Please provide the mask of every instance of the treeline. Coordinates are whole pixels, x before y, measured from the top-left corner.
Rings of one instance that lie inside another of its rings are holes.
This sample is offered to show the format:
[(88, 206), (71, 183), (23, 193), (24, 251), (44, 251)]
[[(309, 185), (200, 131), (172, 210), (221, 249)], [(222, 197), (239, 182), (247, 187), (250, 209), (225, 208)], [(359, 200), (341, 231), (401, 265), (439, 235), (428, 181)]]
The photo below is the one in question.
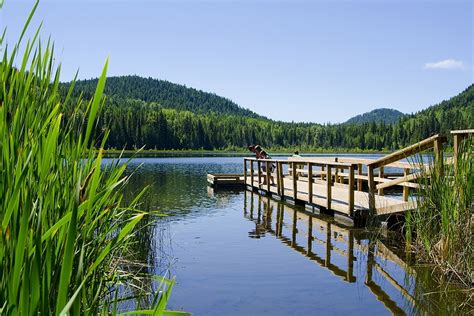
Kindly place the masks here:
[[(130, 76), (108, 77), (106, 86), (104, 91), (104, 95), (117, 97), (120, 99), (132, 99), (141, 100), (147, 102), (155, 102), (160, 103), (163, 107), (168, 108), (202, 114), (214, 113), (221, 114), (233, 114), (246, 117), (263, 118), (263, 117), (247, 109), (245, 109), (228, 99), (217, 95), (181, 85), (162, 80), (129, 75)], [(85, 99), (89, 99), (93, 96), (97, 83), (97, 79), (92, 79), (88, 80), (78, 80), (75, 84), (75, 88), (73, 96), (79, 96), (81, 93)], [(67, 84), (62, 84), (63, 94), (69, 85)]]
[[(243, 148), (249, 144), (258, 143), (268, 148), (297, 148), (301, 150), (335, 149), (372, 150), (394, 150), (418, 141), (435, 133), (449, 133), (450, 130), (471, 128), (474, 121), (474, 84), (459, 95), (415, 114), (404, 116), (395, 123), (373, 122), (358, 124), (332, 124), (324, 125), (308, 123), (292, 123), (275, 121), (256, 115), (240, 115), (240, 111), (249, 111), (240, 108), (236, 110), (230, 108), (222, 113), (218, 111), (201, 108), (195, 111), (182, 110), (178, 107), (171, 108), (162, 104), (171, 101), (149, 102), (135, 98), (122, 98), (125, 92), (109, 95), (99, 118), (99, 131), (109, 129), (111, 133), (105, 147), (119, 149), (135, 149), (143, 146), (147, 149), (167, 150), (172, 149), (202, 149), (206, 150)], [(180, 97), (189, 108), (199, 108), (199, 101), (188, 99), (190, 95)], [(80, 91), (88, 81), (84, 81), (75, 89)], [(118, 88), (105, 88), (110, 94)], [(86, 92), (83, 97), (88, 97)]]

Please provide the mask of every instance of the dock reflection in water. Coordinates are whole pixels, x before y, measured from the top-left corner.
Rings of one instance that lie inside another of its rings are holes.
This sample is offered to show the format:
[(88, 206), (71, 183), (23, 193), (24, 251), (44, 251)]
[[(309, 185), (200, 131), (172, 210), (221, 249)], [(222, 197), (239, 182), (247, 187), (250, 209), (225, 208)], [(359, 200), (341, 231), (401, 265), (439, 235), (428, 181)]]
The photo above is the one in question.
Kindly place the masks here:
[(465, 311), (466, 306), (462, 306), (462, 298), (453, 300), (453, 295), (448, 299), (441, 292), (438, 284), (426, 273), (426, 269), (418, 271), (409, 265), (382, 239), (373, 232), (353, 228), (337, 222), (332, 218), (317, 214), (308, 209), (301, 207), (287, 204), (246, 190), (244, 198), (244, 217), (255, 223), (255, 229), (249, 232), (249, 238), (259, 238), (269, 235), (276, 237), (284, 244), (329, 271), (336, 276), (349, 283), (360, 283), (367, 287), (382, 304), (393, 314), (447, 314)]

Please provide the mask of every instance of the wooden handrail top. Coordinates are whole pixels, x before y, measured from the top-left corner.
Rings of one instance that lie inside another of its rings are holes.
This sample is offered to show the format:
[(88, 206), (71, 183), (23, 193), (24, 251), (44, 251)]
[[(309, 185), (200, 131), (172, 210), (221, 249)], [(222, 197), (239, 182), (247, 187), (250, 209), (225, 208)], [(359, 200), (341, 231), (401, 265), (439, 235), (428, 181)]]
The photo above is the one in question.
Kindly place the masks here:
[(328, 162), (319, 162), (303, 160), (296, 161), (271, 159), (266, 159), (248, 158), (244, 158), (244, 160), (266, 162), (266, 161), (274, 163), (281, 163), (285, 164), (298, 163), (304, 163), (306, 164), (310, 163), (311, 165), (322, 166), (328, 166), (342, 168), (349, 168), (357, 164), (344, 163), (327, 161)]
[(319, 163), (324, 164), (330, 162), (336, 162), (336, 158), (338, 163), (359, 164), (367, 164), (373, 161), (373, 159), (361, 159), (357, 158), (341, 157), (288, 157), (288, 161), (295, 162), (308, 163), (306, 162)]
[(474, 129), (468, 129), (464, 130), (454, 130), (449, 133), (453, 134), (474, 134)]
[(430, 148), (434, 148), (434, 141), (439, 140), (444, 143), (448, 139), (444, 136), (437, 134), (405, 148), (401, 149), (381, 158), (377, 159), (367, 165), (374, 168), (378, 168), (389, 164), (423, 151)]
[[(298, 162), (309, 162), (307, 161), (315, 162), (324, 163), (328, 161), (334, 162), (336, 157), (289, 157), (288, 160)], [(370, 159), (366, 158), (362, 159), (361, 158), (345, 157), (337, 157), (339, 163), (360, 164), (367, 165), (375, 161), (377, 159)], [(421, 169), (421, 163), (413, 162), (406, 161), (406, 162), (397, 161), (386, 165), (388, 167), (398, 168), (403, 169), (407, 168), (410, 169)], [(427, 165), (425, 163), (425, 168)]]

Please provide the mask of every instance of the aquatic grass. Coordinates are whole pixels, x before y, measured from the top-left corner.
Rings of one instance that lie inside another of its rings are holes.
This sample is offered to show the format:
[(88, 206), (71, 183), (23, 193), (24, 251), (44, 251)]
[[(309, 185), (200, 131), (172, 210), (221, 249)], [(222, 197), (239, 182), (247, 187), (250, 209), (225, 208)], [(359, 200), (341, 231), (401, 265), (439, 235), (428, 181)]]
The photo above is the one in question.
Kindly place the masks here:
[[(54, 67), (54, 46), (49, 40), (44, 46), (39, 37), (39, 28), (20, 53), (23, 38), (38, 4), (36, 1), (17, 43), (10, 49), (5, 42), (5, 30), (0, 37), (1, 56), (0, 71), (0, 256), (0, 314), (12, 315), (49, 314), (99, 314), (120, 313), (115, 307), (122, 296), (118, 285), (128, 286), (135, 277), (131, 274), (122, 272), (119, 259), (126, 255), (138, 224), (147, 213), (138, 210), (138, 198), (129, 203), (123, 202), (123, 191), (131, 175), (125, 175), (126, 164), (115, 163), (102, 167), (103, 149), (108, 133), (104, 133), (102, 139), (97, 139), (97, 116), (103, 104), (103, 93), (108, 65), (106, 61), (93, 98), (87, 102), (79, 98), (76, 104), (69, 104), (73, 83), (65, 100), (61, 100), (58, 90), (61, 67)], [(161, 288), (154, 293), (154, 301), (147, 311), (156, 315), (168, 313), (165, 309), (174, 281), (161, 278)]]
[(426, 262), (432, 263), (441, 270), (444, 280), (461, 282), (465, 287), (472, 287), (472, 274), (474, 270), (473, 256), (474, 234), (474, 161), (472, 154), (472, 150), (474, 143), (472, 137), (465, 139), (461, 145), (457, 166), (452, 163), (444, 164), (434, 163), (426, 172), (426, 177), (422, 177), (422, 188), (417, 193), (418, 208), (406, 214), (406, 237), (408, 246), (415, 251), (418, 258)]

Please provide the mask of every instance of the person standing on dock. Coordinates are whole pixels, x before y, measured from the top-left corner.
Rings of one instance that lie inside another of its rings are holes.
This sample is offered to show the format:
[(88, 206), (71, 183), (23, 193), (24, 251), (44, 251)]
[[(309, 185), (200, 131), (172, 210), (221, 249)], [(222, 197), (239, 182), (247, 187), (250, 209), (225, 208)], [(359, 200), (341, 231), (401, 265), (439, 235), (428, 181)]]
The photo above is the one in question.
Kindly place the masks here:
[[(257, 159), (272, 159), (270, 155), (264, 150), (262, 148), (260, 145), (250, 145), (252, 146), (248, 146), (248, 148), (251, 152), (255, 153)], [(274, 184), (274, 178), (272, 174), (276, 168), (276, 164), (272, 162), (269, 167), (270, 177), (270, 181), (273, 186)], [(262, 172), (265, 173), (267, 172), (266, 164), (263, 164), (261, 167)], [(260, 184), (265, 185), (266, 183), (266, 177), (264, 177), (264, 181)]]

